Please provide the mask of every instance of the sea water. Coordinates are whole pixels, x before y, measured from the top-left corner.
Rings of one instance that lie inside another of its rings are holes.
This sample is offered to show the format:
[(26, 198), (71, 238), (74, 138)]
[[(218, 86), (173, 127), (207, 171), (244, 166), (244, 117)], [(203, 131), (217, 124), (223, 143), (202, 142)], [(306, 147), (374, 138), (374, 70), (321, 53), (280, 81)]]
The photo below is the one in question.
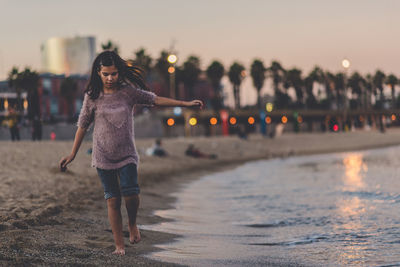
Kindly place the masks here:
[(292, 157), (281, 159), (265, 160), (248, 163), (231, 170), (208, 175), (188, 185), (180, 192), (176, 194), (177, 200), (173, 209), (156, 211), (156, 215), (173, 220), (146, 228), (173, 233), (182, 236), (173, 242), (159, 246), (162, 250), (148, 256), (154, 259), (193, 266), (229, 266), (264, 265), (344, 266), (400, 266), (400, 147), (389, 148), (357, 152)]

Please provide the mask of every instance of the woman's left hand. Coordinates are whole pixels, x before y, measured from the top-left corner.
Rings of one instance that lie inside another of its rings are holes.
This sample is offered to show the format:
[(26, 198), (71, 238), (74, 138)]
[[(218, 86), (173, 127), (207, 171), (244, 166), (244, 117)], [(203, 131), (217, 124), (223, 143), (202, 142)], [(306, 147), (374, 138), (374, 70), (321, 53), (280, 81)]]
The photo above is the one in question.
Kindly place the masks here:
[(186, 102), (187, 103), (187, 107), (199, 107), (201, 110), (203, 107), (203, 102), (200, 100), (195, 100)]

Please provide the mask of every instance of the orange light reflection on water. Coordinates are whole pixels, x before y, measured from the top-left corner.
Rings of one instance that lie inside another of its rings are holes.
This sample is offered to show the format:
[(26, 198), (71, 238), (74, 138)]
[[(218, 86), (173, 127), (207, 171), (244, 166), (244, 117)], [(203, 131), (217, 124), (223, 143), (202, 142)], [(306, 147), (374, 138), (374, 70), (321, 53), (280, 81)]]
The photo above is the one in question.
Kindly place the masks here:
[(344, 182), (344, 186), (343, 190), (349, 191), (353, 191), (358, 190), (366, 186), (363, 180), (363, 172), (366, 172), (368, 169), (367, 165), (363, 162), (363, 158), (362, 154), (356, 154), (350, 154), (346, 156), (343, 160), (343, 163), (345, 167), (345, 175), (343, 178)]
[[(338, 214), (341, 218), (342, 223), (334, 226), (334, 231), (343, 232), (343, 231), (349, 234), (345, 239), (345, 246), (338, 250), (338, 260), (340, 264), (362, 264), (367, 257), (367, 253), (364, 249), (369, 246), (369, 242), (360, 243), (354, 236), (363, 231), (365, 227), (362, 221), (362, 215), (369, 210), (374, 209), (367, 200), (363, 199), (357, 196), (347, 198), (345, 197), (338, 200), (336, 204)], [(363, 159), (363, 153), (352, 153), (347, 155), (343, 160), (343, 164), (345, 168), (343, 179), (342, 192), (358, 192), (363, 190), (367, 186), (364, 180), (364, 173), (369, 169)]]

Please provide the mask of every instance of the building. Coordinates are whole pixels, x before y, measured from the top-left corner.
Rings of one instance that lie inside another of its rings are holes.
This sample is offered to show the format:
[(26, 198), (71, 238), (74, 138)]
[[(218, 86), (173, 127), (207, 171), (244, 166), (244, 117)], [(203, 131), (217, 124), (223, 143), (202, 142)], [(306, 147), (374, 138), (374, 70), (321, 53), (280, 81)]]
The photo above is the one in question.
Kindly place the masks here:
[(55, 37), (47, 40), (41, 45), (42, 71), (44, 73), (50, 73), (59, 75), (64, 74), (68, 76), (71, 75), (87, 75), (90, 71), (92, 63), (96, 56), (96, 42), (95, 37), (85, 37), (63, 38)]

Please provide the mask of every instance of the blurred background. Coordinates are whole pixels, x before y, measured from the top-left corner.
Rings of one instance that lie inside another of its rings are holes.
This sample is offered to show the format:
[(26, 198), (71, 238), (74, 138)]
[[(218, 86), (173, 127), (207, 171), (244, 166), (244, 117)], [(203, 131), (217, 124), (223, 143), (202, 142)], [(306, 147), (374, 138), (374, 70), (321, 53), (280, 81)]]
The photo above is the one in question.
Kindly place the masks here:
[(400, 38), (396, 26), (400, 21), (397, 15), (400, 5), (399, 1), (278, 1), (200, 1), (105, 1), (12, 1), (2, 0), (1, 4), (4, 11), (0, 19), (3, 36), (0, 48), (0, 139), (10, 139), (17, 131), (21, 139), (73, 139), (75, 124), (82, 104), (83, 94), (93, 60), (103, 50), (116, 50), (123, 58), (139, 65), (145, 70), (147, 82), (157, 95), (187, 100), (196, 98), (204, 101), (206, 109), (202, 111), (136, 107), (136, 136), (141, 137), (223, 135), (259, 133), (267, 137), (273, 137), (285, 132), (378, 130), (384, 132), (386, 128), (399, 125), (398, 67)]

